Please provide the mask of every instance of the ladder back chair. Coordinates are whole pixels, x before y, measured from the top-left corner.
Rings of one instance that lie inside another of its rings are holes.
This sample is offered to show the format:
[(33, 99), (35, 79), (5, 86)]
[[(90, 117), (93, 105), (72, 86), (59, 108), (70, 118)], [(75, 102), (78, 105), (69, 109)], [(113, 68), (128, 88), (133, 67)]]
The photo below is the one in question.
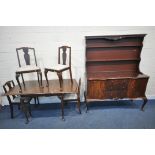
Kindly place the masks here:
[[(24, 112), (26, 119), (27, 123), (28, 121), (28, 117), (32, 115), (31, 114), (30, 102), (32, 98), (30, 97), (22, 97), (14, 95), (7, 95), (8, 103), (9, 101), (10, 110), (11, 118), (14, 118), (14, 114), (13, 107), (14, 105), (18, 105), (18, 109), (20, 109), (21, 106), (21, 110)], [(11, 81), (7, 81), (3, 86), (4, 91), (5, 93), (9, 93), (9, 91), (15, 87), (15, 85), (12, 79)], [(21, 101), (22, 98), (22, 103)]]
[(37, 74), (39, 86), (42, 86), (42, 73), (40, 68), (38, 67), (37, 62), (35, 51), (35, 49), (34, 48), (26, 47), (22, 47), (20, 48), (16, 48), (17, 55), (19, 66), (19, 67), (16, 71), (16, 79), (18, 84), (20, 88), (20, 90), (22, 90), (21, 85), (19, 79), (19, 78), (21, 74), (23, 84), (25, 87), (25, 84), (23, 74), (28, 73), (37, 72)]
[(54, 66), (51, 68), (45, 68), (44, 72), (47, 83), (47, 86), (49, 86), (49, 83), (47, 74), (49, 71), (52, 72), (56, 72), (58, 76), (60, 85), (60, 90), (62, 90), (63, 79), (62, 74), (64, 71), (69, 70), (71, 82), (73, 83), (72, 75), (71, 66), (71, 47), (67, 46), (62, 46), (58, 48), (58, 65)]

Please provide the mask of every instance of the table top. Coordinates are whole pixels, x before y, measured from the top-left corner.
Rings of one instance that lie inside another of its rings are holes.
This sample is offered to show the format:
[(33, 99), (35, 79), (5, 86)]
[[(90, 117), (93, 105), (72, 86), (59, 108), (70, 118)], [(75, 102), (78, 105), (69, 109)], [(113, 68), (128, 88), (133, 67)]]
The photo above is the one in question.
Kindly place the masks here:
[(39, 86), (38, 81), (25, 81), (25, 88), (22, 83), (21, 85), (22, 87), (22, 91), (21, 93), (18, 85), (17, 85), (12, 89), (5, 94), (3, 95), (15, 95), (32, 96), (39, 96), (48, 95), (46, 96), (51, 95), (58, 95), (72, 93), (77, 93), (78, 91), (78, 85), (75, 79), (73, 79), (73, 84), (70, 79), (64, 79), (63, 81), (62, 90), (60, 90), (60, 87), (59, 80), (49, 80), (49, 84), (48, 88), (46, 85), (46, 81), (44, 79), (42, 82), (43, 86), (41, 87)]

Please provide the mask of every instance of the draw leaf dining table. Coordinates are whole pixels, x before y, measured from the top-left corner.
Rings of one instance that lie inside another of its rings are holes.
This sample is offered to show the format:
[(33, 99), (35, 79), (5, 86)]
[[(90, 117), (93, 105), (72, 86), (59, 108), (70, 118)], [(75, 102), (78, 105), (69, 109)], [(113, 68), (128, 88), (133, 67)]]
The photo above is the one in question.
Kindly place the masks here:
[[(21, 86), (22, 89), (20, 89), (18, 85), (14, 85), (16, 86), (11, 89), (11, 90), (4, 94), (5, 96), (10, 95), (17, 95), (21, 96), (21, 101), (20, 99), (21, 105), (21, 106), (24, 105), (24, 97), (31, 97), (48, 96), (58, 96), (61, 100), (61, 112), (62, 120), (64, 120), (64, 105), (63, 98), (65, 94), (77, 94), (78, 92), (78, 84), (76, 80), (74, 78), (72, 83), (70, 79), (65, 79), (63, 80), (62, 91), (60, 88), (59, 80), (49, 80), (49, 86), (46, 86), (46, 82), (45, 80), (41, 81), (43, 82), (41, 88), (38, 84), (38, 82), (37, 80), (29, 81), (25, 81), (25, 87), (22, 83)], [(27, 108), (23, 108), (23, 112), (26, 113), (27, 113)], [(28, 116), (26, 117), (27, 121), (29, 121)]]

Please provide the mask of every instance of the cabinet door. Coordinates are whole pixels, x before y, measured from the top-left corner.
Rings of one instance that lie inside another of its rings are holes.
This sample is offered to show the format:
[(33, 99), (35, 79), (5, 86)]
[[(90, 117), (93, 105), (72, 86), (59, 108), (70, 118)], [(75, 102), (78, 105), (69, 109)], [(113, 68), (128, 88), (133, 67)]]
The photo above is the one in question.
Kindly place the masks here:
[(144, 97), (145, 95), (146, 88), (148, 80), (148, 78), (138, 78), (140, 79), (136, 78), (138, 79), (131, 79), (129, 83), (128, 92), (128, 96), (129, 98), (133, 98)]
[(129, 81), (128, 79), (108, 79), (107, 81), (106, 79), (105, 87), (106, 85), (106, 90), (110, 91), (117, 90), (118, 91), (127, 90)]
[(106, 79), (105, 86), (105, 94), (106, 98), (112, 99), (113, 98), (123, 98), (127, 97), (127, 93), (128, 87), (129, 79), (108, 79), (107, 81)]
[(87, 97), (90, 99), (104, 99), (105, 97), (105, 84), (104, 80), (91, 80), (89, 81), (88, 79), (87, 86)]

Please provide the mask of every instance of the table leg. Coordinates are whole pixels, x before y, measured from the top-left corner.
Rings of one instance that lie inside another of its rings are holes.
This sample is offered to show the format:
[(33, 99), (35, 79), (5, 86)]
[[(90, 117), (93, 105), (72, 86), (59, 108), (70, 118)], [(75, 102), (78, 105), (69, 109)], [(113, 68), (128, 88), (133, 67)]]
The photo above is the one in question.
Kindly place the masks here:
[(63, 97), (64, 95), (62, 93), (61, 98), (61, 108), (62, 120), (65, 121), (64, 116), (64, 104)]
[(21, 105), (21, 109), (23, 112), (25, 116), (26, 120), (26, 124), (30, 123), (29, 122), (29, 117), (31, 114), (30, 115), (29, 110), (24, 102), (24, 97), (21, 97), (20, 101)]

